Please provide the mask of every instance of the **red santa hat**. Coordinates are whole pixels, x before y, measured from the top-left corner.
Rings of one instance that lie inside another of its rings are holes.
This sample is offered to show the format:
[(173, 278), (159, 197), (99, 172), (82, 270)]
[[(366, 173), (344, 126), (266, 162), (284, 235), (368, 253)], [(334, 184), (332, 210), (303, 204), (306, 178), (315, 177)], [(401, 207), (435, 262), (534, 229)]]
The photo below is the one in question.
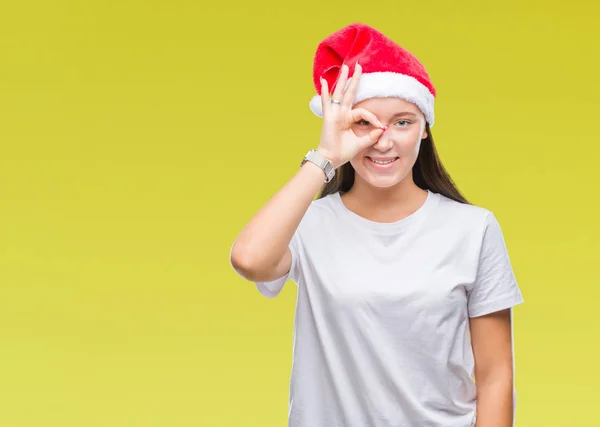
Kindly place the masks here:
[(326, 38), (319, 44), (314, 58), (313, 81), (317, 93), (310, 101), (310, 109), (319, 117), (323, 117), (320, 95), (320, 76), (326, 80), (332, 93), (344, 63), (349, 67), (349, 83), (356, 61), (360, 64), (363, 70), (354, 100), (355, 104), (367, 99), (377, 97), (397, 97), (416, 104), (423, 113), (430, 126), (434, 125), (434, 102), (436, 91), (425, 68), (413, 54), (404, 49), (372, 27), (359, 23), (355, 23), (335, 32)]

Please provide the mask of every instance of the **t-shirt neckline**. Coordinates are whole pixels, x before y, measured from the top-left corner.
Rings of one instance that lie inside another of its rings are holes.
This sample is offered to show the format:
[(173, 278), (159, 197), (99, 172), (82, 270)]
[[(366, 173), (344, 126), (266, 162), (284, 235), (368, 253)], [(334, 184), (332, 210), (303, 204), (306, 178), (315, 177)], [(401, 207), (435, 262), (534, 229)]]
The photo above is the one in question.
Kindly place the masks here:
[(348, 209), (342, 200), (340, 192), (333, 193), (332, 196), (334, 202), (342, 215), (353, 223), (372, 232), (379, 234), (395, 234), (403, 231), (416, 222), (426, 216), (433, 207), (437, 198), (437, 194), (427, 189), (427, 197), (423, 204), (415, 211), (411, 214), (395, 222), (386, 223), (373, 221), (363, 217)]

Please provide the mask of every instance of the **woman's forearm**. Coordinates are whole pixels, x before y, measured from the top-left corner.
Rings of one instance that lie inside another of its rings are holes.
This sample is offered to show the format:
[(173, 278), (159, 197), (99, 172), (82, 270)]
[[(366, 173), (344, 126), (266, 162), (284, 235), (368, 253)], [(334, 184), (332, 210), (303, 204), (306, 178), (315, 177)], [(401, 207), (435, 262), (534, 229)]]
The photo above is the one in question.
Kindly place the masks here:
[(493, 378), (487, 378), (477, 382), (477, 418), (476, 427), (513, 427), (513, 383), (511, 375), (498, 375)]
[(297, 172), (254, 216), (244, 228), (233, 243), (230, 256), (232, 265), (239, 274), (251, 281), (268, 281), (282, 275), (285, 271), (276, 271), (278, 263), (284, 256), (293, 235), (310, 205), (319, 191), (324, 186), (325, 176), (323, 170), (311, 162), (307, 162)]

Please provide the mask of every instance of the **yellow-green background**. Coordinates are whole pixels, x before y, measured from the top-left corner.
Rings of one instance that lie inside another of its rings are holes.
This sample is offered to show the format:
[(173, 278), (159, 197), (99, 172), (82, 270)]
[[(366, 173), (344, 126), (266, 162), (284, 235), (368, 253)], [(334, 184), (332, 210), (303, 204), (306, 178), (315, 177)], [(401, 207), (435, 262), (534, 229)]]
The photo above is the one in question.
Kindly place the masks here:
[(320, 39), (356, 20), (375, 26), (413, 52), (425, 63), (439, 92), (433, 131), (443, 161), (470, 201), (493, 210), (501, 222), (526, 303), (515, 310), (519, 427), (598, 426), (599, 342), (599, 238), (597, 117), (600, 112), (598, 3), (589, 0), (551, 1), (305, 2), (107, 1), (59, 1), (2, 1), (0, 19), (0, 427), (158, 427), (219, 426), (278, 427), (286, 425), (295, 291), (291, 282), (276, 300), (266, 299), (231, 270), (228, 257), (232, 241), (256, 210), (296, 172), (301, 157), (318, 142), (320, 121), (310, 113), (312, 55)]

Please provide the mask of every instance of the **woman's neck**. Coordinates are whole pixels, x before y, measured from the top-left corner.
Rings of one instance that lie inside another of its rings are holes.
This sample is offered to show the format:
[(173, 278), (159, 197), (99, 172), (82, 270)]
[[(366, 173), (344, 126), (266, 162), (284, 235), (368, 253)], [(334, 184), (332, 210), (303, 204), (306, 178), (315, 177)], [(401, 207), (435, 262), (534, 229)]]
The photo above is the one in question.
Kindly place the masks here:
[(377, 222), (396, 222), (410, 215), (420, 208), (427, 198), (427, 191), (420, 188), (414, 183), (411, 174), (402, 181), (393, 187), (383, 188), (379, 188), (371, 186), (357, 177), (353, 186), (349, 191), (341, 197), (346, 207), (358, 215), (370, 220)]

